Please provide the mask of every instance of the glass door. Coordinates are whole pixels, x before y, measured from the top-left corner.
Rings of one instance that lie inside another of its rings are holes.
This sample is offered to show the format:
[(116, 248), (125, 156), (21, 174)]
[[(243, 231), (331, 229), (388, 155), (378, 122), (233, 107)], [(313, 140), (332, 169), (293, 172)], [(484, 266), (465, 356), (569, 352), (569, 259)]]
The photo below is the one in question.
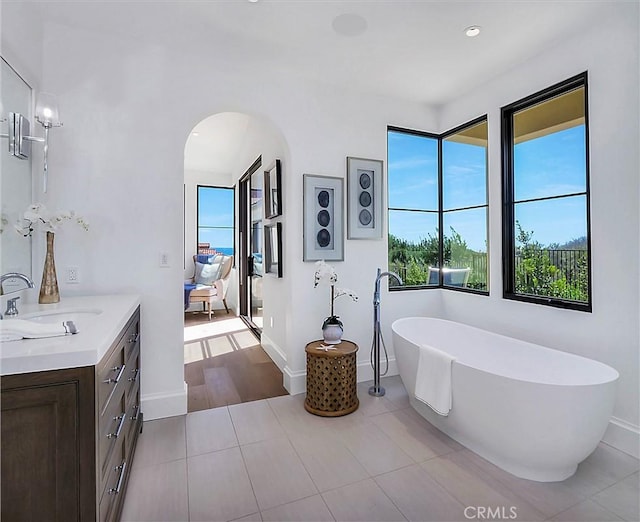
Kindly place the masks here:
[(263, 326), (263, 302), (262, 298), (263, 280), (263, 192), (263, 176), (261, 171), (257, 170), (251, 175), (250, 188), (250, 224), (249, 243), (251, 247), (250, 254), (252, 269), (249, 274), (250, 319), (261, 331)]
[(260, 156), (243, 176), (240, 181), (240, 249), (241, 263), (240, 286), (240, 305), (241, 317), (257, 336), (261, 333), (263, 325), (263, 297), (262, 293), (263, 265), (263, 174), (260, 168), (262, 163)]

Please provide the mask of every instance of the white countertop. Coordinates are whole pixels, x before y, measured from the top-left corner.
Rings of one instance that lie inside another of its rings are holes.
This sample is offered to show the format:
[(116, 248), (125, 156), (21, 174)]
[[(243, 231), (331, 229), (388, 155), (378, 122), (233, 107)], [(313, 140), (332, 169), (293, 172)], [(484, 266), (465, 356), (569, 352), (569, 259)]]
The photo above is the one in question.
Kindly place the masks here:
[(39, 339), (29, 339), (0, 343), (0, 375), (6, 375), (96, 365), (102, 358), (140, 303), (140, 297), (136, 295), (105, 295), (62, 298), (59, 303), (46, 305), (32, 304), (18, 304), (20, 314), (15, 317), (19, 319), (38, 312), (75, 311), (94, 310), (102, 313), (75, 321), (79, 334)]

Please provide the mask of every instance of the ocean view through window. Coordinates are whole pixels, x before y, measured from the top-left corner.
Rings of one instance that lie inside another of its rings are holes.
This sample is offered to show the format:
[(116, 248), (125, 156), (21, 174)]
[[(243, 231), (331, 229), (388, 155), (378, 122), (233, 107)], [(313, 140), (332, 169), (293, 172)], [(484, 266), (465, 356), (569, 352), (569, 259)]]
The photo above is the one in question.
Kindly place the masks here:
[(222, 253), (228, 255), (235, 255), (235, 235), (234, 188), (197, 185), (197, 250), (199, 254), (209, 254)]

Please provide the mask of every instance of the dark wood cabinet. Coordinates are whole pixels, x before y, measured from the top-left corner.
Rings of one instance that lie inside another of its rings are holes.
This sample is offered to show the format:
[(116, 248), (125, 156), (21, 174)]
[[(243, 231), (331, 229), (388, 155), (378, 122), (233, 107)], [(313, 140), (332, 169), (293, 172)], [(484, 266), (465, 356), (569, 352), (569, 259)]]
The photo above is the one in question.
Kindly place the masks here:
[(95, 434), (93, 392), (94, 370), (90, 367), (61, 370), (2, 377), (1, 456), (1, 476), (2, 520), (90, 520), (93, 509), (95, 490), (95, 467), (91, 441)]
[(99, 363), (93, 366), (2, 376), (0, 401), (1, 407), (1, 498), (0, 519), (10, 521), (117, 521), (121, 510), (128, 477), (142, 420), (139, 403), (140, 343), (138, 310), (131, 318)]

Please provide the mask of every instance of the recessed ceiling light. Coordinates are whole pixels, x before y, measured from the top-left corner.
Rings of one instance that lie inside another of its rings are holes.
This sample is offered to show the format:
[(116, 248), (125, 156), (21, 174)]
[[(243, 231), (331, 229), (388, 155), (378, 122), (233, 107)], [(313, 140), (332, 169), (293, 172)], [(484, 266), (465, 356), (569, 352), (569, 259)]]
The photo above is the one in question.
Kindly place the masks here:
[(198, 132), (192, 132), (192, 136), (196, 137), (200, 135), (199, 134)]
[(367, 28), (367, 21), (360, 15), (353, 13), (345, 13), (334, 18), (332, 25), (334, 31), (338, 34), (344, 36), (357, 36), (364, 33)]
[(474, 37), (480, 34), (481, 29), (480, 26), (473, 25), (468, 27), (464, 30), (466, 36), (470, 37)]
[(249, 0), (249, 2), (254, 3), (258, 2), (258, 0)]

